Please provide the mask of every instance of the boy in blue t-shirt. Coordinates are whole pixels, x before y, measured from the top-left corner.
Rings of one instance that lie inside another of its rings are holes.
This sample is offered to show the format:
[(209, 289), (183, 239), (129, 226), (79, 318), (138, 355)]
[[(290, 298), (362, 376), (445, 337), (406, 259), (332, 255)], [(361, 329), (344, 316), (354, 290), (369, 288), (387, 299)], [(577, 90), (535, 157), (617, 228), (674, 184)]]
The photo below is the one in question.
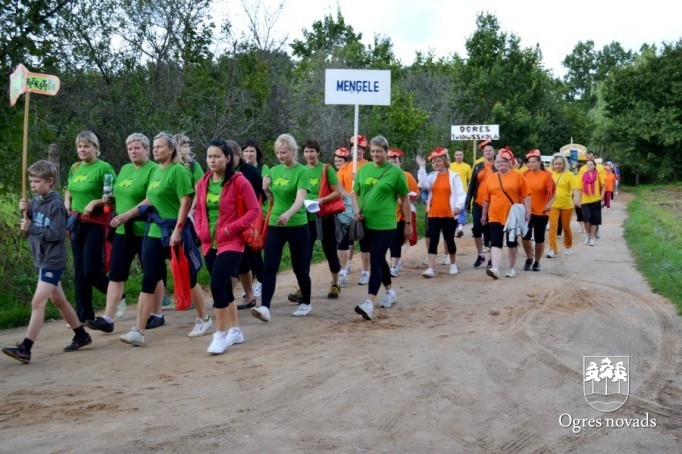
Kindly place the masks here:
[(75, 351), (93, 342), (90, 336), (84, 329), (74, 309), (66, 298), (61, 285), (61, 278), (66, 265), (66, 247), (65, 243), (67, 214), (63, 199), (52, 187), (56, 181), (57, 167), (49, 161), (41, 160), (30, 166), (28, 172), (31, 191), (36, 194), (30, 203), (23, 199), (19, 202), (19, 209), (27, 212), (27, 218), (20, 221), (20, 228), (28, 237), (35, 265), (39, 272), (39, 279), (32, 300), (32, 310), (25, 340), (14, 347), (3, 348), (1, 352), (24, 363), (29, 363), (31, 358), (31, 349), (43, 325), (47, 300), (51, 299), (65, 320), (73, 329), (75, 335), (71, 343), (62, 350), (67, 351)]

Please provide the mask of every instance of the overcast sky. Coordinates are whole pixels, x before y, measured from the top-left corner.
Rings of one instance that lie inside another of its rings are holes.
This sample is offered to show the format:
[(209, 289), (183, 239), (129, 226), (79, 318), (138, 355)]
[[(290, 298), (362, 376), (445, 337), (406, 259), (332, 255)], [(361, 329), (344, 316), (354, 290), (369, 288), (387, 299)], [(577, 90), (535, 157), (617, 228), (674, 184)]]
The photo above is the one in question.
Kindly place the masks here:
[[(534, 47), (537, 43), (542, 51), (544, 66), (559, 77), (566, 73), (561, 63), (579, 41), (593, 40), (597, 50), (614, 41), (619, 42), (624, 49), (637, 52), (644, 43), (659, 45), (663, 42), (672, 43), (682, 39), (682, 2), (657, 0), (630, 2), (606, 0), (577, 0), (558, 2), (531, 0), (474, 0), (467, 2), (451, 0), (299, 0), (283, 0), (284, 8), (275, 25), (273, 32), (278, 37), (288, 36), (289, 42), (302, 38), (302, 29), (311, 30), (313, 22), (320, 21), (329, 14), (336, 18), (337, 4), (349, 26), (357, 33), (362, 33), (364, 44), (371, 44), (376, 33), (392, 39), (395, 55), (407, 66), (413, 61), (415, 51), (427, 52), (432, 49), (438, 57), (454, 53), (466, 58), (465, 42), (475, 31), (477, 13), (490, 12), (496, 17), (503, 32), (520, 37), (522, 47)], [(237, 28), (244, 22), (242, 0), (215, 0), (220, 15), (227, 11), (233, 25)], [(281, 0), (259, 0), (266, 9), (274, 10)], [(252, 4), (258, 0), (244, 0)]]

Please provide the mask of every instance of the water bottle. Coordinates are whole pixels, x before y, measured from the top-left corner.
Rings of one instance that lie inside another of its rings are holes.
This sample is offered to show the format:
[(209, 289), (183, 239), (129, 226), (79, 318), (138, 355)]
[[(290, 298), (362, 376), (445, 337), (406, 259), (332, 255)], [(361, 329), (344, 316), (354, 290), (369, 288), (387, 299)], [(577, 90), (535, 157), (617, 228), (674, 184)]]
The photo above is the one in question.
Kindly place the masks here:
[(110, 197), (112, 196), (113, 188), (113, 175), (109, 174), (105, 174), (104, 176), (103, 195), (105, 197)]

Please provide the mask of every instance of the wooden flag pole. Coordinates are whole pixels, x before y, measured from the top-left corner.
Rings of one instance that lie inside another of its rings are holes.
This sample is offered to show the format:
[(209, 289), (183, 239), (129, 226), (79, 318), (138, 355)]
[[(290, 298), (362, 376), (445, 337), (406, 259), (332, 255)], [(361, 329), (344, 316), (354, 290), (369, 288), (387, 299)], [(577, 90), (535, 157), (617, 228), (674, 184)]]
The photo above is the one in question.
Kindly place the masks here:
[[(28, 119), (29, 115), (30, 95), (30, 91), (26, 91), (25, 96), (24, 123), (23, 137), (22, 156), (22, 171), (21, 175), (22, 181), (22, 190), (21, 197), (26, 200), (28, 200), (27, 195), (27, 189), (26, 185), (27, 177), (27, 154), (28, 132)], [(27, 217), (27, 210), (23, 210), (23, 217), (26, 221)]]

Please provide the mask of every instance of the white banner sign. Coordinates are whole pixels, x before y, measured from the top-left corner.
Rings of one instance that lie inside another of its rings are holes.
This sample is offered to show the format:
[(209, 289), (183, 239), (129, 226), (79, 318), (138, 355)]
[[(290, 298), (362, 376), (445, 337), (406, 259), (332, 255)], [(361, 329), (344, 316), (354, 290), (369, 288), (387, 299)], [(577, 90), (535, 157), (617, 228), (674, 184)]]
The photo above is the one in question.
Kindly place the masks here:
[(325, 77), (325, 104), (354, 105), (390, 105), (391, 95), (391, 75), (390, 70), (353, 70), (327, 69)]
[(473, 140), (477, 141), (488, 140), (499, 140), (499, 125), (453, 125), (451, 128), (451, 140), (456, 141), (466, 141)]

